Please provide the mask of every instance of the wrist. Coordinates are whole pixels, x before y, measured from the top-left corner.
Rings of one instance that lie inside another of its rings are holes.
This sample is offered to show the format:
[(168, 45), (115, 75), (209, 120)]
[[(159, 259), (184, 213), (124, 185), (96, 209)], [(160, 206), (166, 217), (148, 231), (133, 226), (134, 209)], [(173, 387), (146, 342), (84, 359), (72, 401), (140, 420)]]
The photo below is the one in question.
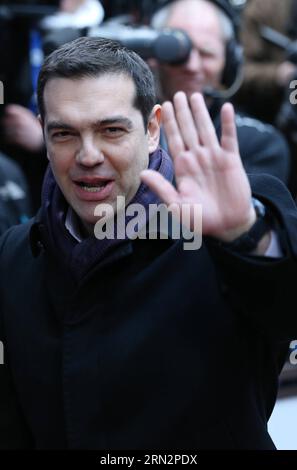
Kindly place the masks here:
[(250, 229), (255, 223), (257, 219), (257, 215), (254, 206), (251, 200), (251, 203), (249, 213), (246, 221), (238, 226), (219, 235), (220, 236), (215, 237), (222, 242), (227, 243), (231, 243), (242, 235), (250, 230)]
[(271, 240), (271, 230), (265, 234), (259, 242), (256, 248), (253, 250), (251, 252), (252, 255), (259, 255), (257, 256), (265, 255), (266, 252), (270, 244)]
[(264, 255), (268, 247), (270, 242), (272, 223), (271, 216), (263, 204), (258, 200), (252, 197), (252, 203), (256, 217), (253, 224), (253, 212), (251, 212), (251, 217), (246, 226), (246, 230), (242, 231), (244, 227), (239, 231), (238, 230), (239, 236), (231, 241), (216, 240), (220, 245), (224, 247), (238, 252), (254, 254), (260, 255)]

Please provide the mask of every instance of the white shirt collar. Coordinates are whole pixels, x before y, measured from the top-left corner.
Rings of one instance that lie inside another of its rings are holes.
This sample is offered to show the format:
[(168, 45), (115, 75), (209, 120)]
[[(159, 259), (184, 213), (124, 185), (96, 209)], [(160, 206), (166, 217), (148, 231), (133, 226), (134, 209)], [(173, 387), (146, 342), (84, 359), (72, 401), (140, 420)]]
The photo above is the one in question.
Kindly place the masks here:
[(83, 237), (82, 237), (78, 222), (78, 220), (77, 216), (71, 207), (68, 207), (68, 208), (65, 221), (65, 226), (68, 231), (72, 236), (75, 239), (79, 242), (81, 242)]

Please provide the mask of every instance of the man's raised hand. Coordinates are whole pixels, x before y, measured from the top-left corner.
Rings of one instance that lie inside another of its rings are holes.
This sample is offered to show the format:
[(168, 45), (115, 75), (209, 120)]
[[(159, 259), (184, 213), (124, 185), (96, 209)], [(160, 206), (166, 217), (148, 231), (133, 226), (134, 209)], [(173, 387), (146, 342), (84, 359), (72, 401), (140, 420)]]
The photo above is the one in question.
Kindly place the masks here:
[[(234, 112), (232, 105), (228, 102), (222, 107), (221, 116), (222, 135), (219, 143), (217, 136), (202, 95), (198, 93), (193, 93), (189, 104), (186, 96), (183, 92), (179, 92), (174, 95), (173, 103), (165, 102), (162, 107), (162, 120), (168, 143), (169, 151), (174, 163), (177, 189), (161, 175), (153, 170), (146, 170), (141, 173), (141, 178), (167, 205), (175, 204), (179, 206), (201, 204), (203, 217), (203, 235), (209, 235), (225, 241), (231, 241), (250, 229), (256, 219), (256, 214), (251, 202), (251, 189), (239, 154)], [(194, 225), (188, 228), (193, 229)]]

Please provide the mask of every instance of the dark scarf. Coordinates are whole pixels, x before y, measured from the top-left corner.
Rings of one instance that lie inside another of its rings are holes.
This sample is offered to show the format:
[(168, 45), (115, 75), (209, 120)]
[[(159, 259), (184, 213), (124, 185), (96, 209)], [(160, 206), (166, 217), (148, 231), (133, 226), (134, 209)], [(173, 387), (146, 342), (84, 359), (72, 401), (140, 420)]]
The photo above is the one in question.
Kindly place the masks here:
[[(97, 240), (93, 234), (79, 242), (69, 233), (65, 226), (66, 215), (69, 207), (62, 193), (55, 180), (50, 166), (46, 173), (43, 186), (42, 195), (43, 220), (45, 222), (49, 246), (52, 252), (63, 266), (73, 277), (77, 281), (87, 274), (91, 268), (99, 263), (109, 255), (112, 249), (116, 249), (120, 244), (127, 243), (127, 239)], [(157, 171), (163, 175), (167, 180), (172, 181), (173, 177), (173, 167), (171, 158), (160, 148), (150, 155), (148, 168)], [(158, 198), (145, 184), (141, 183), (136, 194), (129, 204), (138, 203), (145, 207), (147, 212), (149, 204), (157, 204), (161, 202)], [(124, 222), (128, 223), (128, 216)]]

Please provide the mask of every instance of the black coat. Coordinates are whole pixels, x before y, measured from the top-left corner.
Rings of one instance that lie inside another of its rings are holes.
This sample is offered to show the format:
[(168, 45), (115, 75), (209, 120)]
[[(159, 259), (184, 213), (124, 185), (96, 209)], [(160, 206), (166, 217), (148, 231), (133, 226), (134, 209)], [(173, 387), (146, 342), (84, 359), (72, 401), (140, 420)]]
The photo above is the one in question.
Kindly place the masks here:
[(280, 260), (235, 255), (206, 239), (198, 251), (184, 251), (180, 240), (138, 240), (122, 245), (114, 255), (97, 266), (76, 285), (66, 283), (57, 257), (47, 247), (44, 228), (38, 218), (26, 225), (13, 228), (3, 236), (0, 245), (0, 287), (1, 309), (0, 338), (4, 343), (5, 365), (0, 367), (0, 448), (135, 449), (273, 449), (274, 445), (267, 432), (267, 423), (276, 399), (278, 374), (287, 351), (287, 341), (297, 335), (297, 319), (294, 305), (297, 270), (297, 218), (295, 206), (282, 184), (273, 178), (252, 177), (253, 193), (271, 207), (287, 234), (281, 239), (286, 255)]

